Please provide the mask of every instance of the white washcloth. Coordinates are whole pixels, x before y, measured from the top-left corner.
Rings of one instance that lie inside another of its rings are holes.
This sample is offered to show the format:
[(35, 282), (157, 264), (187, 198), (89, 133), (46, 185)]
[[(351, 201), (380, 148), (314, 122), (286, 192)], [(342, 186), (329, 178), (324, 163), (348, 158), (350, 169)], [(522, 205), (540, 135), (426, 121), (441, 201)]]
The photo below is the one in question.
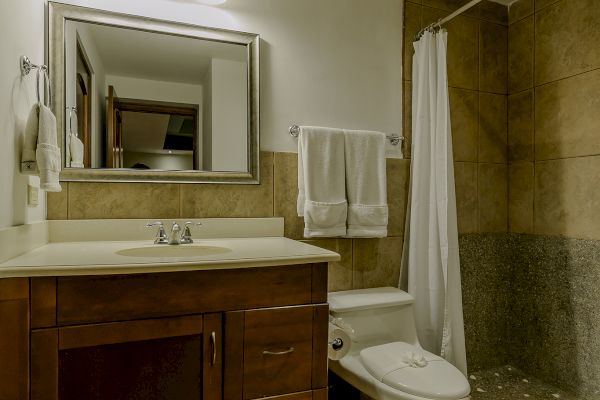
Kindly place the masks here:
[(21, 172), (25, 174), (33, 174), (37, 175), (38, 171), (36, 157), (36, 150), (38, 134), (39, 120), (38, 114), (39, 110), (38, 104), (35, 104), (31, 110), (26, 123), (24, 140), (21, 158), (22, 167)]
[(344, 130), (345, 143), (346, 175), (348, 203), (348, 225), (346, 237), (387, 237), (388, 213), (386, 179), (386, 161), (385, 157), (386, 135), (379, 132)]
[(338, 129), (315, 127), (301, 127), (298, 142), (298, 198), (297, 207), (298, 215), (304, 217), (305, 226), (304, 236), (308, 238), (344, 236), (346, 232), (347, 204), (345, 189), (344, 132)]
[(84, 144), (76, 135), (72, 134), (70, 136), (70, 144), (69, 146), (70, 150), (70, 154), (71, 160), (70, 167), (77, 168), (84, 168), (83, 160), (84, 154)]
[(51, 192), (61, 192), (61, 187), (59, 181), (59, 173), (61, 170), (61, 161), (60, 150), (57, 144), (57, 136), (56, 119), (47, 105), (39, 104), (39, 118), (36, 153), (37, 166), (40, 174), (40, 185), (41, 189)]

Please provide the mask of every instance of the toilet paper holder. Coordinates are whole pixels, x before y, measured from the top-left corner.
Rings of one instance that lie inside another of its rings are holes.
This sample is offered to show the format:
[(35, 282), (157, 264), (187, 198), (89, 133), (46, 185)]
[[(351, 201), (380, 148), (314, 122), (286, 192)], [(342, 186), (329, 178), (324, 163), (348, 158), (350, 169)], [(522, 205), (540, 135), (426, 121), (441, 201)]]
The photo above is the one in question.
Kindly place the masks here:
[(337, 351), (338, 350), (342, 348), (344, 344), (343, 340), (340, 338), (335, 338), (335, 339), (329, 342), (328, 341), (328, 345), (332, 346), (332, 349)]

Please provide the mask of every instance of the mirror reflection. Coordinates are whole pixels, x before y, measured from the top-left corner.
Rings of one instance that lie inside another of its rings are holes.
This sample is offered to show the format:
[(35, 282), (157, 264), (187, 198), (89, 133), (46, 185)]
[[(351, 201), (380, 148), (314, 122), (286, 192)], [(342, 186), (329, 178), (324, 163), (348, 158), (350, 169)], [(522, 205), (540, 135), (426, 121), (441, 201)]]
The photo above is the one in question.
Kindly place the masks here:
[(65, 27), (65, 164), (67, 168), (116, 168), (154, 170), (248, 171), (248, 75), (247, 46), (243, 45), (68, 20)]

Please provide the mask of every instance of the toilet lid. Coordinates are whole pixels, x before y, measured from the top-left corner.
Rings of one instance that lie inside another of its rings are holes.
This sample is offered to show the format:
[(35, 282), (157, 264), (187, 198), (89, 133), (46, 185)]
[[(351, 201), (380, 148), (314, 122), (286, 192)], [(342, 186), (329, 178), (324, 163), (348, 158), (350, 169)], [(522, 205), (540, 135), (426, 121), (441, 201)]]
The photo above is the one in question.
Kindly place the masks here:
[[(395, 342), (363, 349), (360, 353), (361, 361), (370, 374), (383, 383), (403, 392), (427, 398), (446, 399), (458, 399), (468, 396), (470, 392), (470, 386), (464, 375), (455, 367), (442, 358), (424, 350), (403, 342)], [(407, 359), (407, 355), (422, 355), (426, 362), (420, 364), (425, 366), (411, 365)]]

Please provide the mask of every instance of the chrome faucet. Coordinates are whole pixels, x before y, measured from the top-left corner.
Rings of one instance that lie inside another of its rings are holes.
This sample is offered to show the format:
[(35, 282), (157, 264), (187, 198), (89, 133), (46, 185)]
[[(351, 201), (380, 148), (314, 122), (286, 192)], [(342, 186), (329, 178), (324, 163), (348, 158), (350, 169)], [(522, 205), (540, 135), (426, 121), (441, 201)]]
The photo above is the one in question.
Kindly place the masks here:
[(173, 222), (170, 233), (168, 239), (168, 244), (171, 245), (177, 245), (181, 244), (181, 238), (179, 234), (180, 231), (181, 233), (181, 228), (179, 224), (177, 222)]
[(167, 244), (171, 245), (188, 244), (193, 243), (192, 235), (190, 229), (190, 225), (203, 225), (200, 223), (195, 223), (191, 221), (186, 222), (183, 229), (177, 222), (173, 222), (168, 236), (165, 230), (164, 225), (161, 221), (158, 221), (153, 223), (148, 223), (145, 227), (153, 227), (157, 226), (159, 228), (154, 241), (155, 244)]

